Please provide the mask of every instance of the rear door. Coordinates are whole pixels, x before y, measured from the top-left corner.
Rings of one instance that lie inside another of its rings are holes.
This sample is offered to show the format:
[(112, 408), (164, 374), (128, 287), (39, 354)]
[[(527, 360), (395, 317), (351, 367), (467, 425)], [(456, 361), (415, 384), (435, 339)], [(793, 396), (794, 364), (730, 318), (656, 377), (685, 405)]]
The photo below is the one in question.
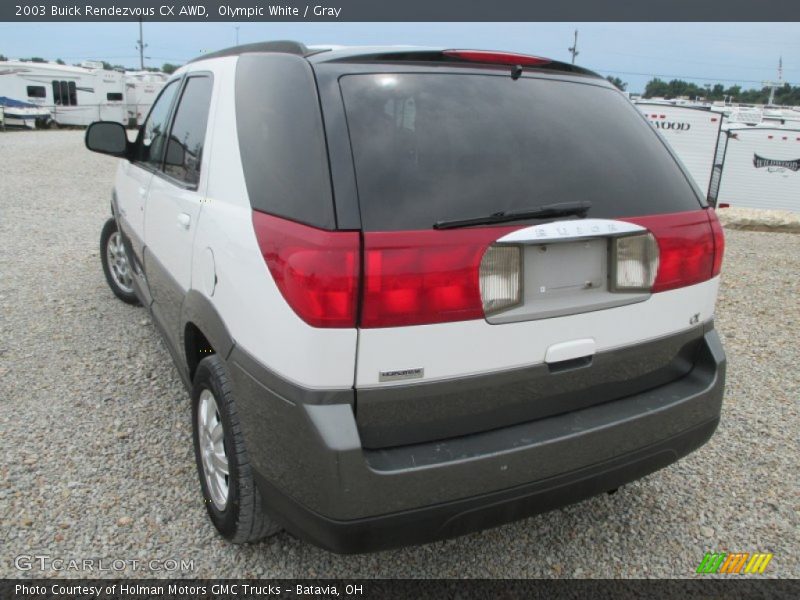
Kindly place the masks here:
[[(364, 446), (381, 447), (431, 440), (499, 427), (579, 408), (659, 385), (687, 373), (702, 321), (712, 316), (716, 282), (710, 282), (713, 251), (702, 258), (704, 283), (661, 293), (650, 293), (657, 266), (649, 231), (687, 232), (706, 245), (712, 231), (696, 189), (660, 139), (621, 93), (583, 78), (512, 77), (506, 72), (389, 71), (382, 73), (349, 74), (339, 78), (353, 156), (364, 239), (364, 277), (356, 379), (358, 423)], [(457, 222), (552, 205), (572, 207), (590, 203), (587, 213), (473, 226)], [(648, 282), (638, 288), (629, 282), (642, 277)]]
[(152, 311), (172, 343), (177, 346), (180, 309), (183, 299), (191, 284), (192, 245), (202, 202), (205, 196), (204, 161), (209, 114), (212, 96), (213, 80), (210, 74), (190, 74), (185, 78), (167, 139), (162, 167), (152, 179), (145, 212), (145, 266), (153, 300)]

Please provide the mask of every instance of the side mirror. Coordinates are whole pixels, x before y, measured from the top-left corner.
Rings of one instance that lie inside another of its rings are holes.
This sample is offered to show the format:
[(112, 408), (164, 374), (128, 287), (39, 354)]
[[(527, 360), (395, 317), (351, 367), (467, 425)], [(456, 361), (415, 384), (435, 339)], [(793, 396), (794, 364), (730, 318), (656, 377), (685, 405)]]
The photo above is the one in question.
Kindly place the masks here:
[(107, 121), (93, 122), (88, 128), (85, 135), (85, 143), (87, 148), (92, 151), (122, 158), (130, 158), (130, 146), (125, 128), (118, 122)]

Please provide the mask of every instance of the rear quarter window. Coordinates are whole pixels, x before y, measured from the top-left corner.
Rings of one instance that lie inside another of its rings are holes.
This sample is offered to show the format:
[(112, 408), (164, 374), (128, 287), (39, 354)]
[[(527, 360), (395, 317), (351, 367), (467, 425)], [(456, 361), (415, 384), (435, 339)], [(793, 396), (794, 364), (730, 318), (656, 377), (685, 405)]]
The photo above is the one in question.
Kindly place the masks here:
[(592, 206), (588, 216), (604, 219), (699, 209), (700, 201), (695, 190), (655, 132), (622, 95), (613, 90), (589, 84), (525, 77), (515, 80), (506, 75), (384, 73), (347, 75), (340, 79), (354, 159), (363, 225), (366, 230), (429, 229), (435, 221), (479, 217), (502, 211), (517, 211), (557, 202), (591, 200)]
[(236, 119), (242, 165), (249, 197), (253, 209), (326, 229), (336, 227), (325, 138), (316, 85), (310, 64), (303, 59), (289, 54), (243, 54), (238, 60), (236, 75)]

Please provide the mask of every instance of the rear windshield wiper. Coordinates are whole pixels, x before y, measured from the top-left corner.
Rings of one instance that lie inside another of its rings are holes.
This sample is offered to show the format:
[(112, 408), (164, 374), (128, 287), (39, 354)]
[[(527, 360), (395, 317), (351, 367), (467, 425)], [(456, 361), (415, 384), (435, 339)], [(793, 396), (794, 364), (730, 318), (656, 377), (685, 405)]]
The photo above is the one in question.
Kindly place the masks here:
[(591, 207), (591, 200), (576, 201), (548, 204), (530, 209), (515, 211), (502, 211), (486, 216), (467, 219), (438, 221), (433, 225), (433, 229), (447, 229), (490, 224), (537, 218), (551, 218), (567, 216), (584, 216)]

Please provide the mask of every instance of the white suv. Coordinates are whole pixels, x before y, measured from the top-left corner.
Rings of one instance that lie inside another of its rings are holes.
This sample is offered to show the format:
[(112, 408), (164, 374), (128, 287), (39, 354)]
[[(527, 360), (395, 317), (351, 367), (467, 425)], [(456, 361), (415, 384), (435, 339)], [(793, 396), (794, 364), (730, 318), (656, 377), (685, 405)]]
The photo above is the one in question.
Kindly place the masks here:
[(666, 466), (703, 444), (716, 430), (723, 396), (725, 357), (713, 324), (724, 238), (715, 214), (661, 138), (622, 94), (593, 72), (538, 57), (498, 52), (402, 48), (328, 49), (271, 41), (206, 55), (179, 70), (167, 84), (133, 143), (117, 123), (94, 123), (85, 134), (89, 149), (121, 157), (101, 254), (108, 281), (116, 296), (148, 307), (192, 396), (196, 461), (209, 515), (221, 534), (235, 543), (257, 540), (283, 528), (335, 552), (357, 552), (441, 539), (520, 518), (607, 491)]

